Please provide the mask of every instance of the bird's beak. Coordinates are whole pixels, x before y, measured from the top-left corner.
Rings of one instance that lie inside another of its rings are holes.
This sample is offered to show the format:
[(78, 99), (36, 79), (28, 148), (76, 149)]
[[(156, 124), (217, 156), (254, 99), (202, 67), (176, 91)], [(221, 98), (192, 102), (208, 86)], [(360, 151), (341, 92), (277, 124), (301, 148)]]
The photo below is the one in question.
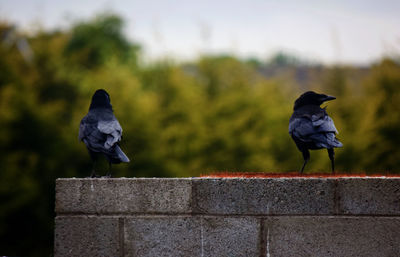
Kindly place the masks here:
[(326, 96), (323, 100), (324, 102), (327, 101), (333, 100), (337, 98), (333, 96)]

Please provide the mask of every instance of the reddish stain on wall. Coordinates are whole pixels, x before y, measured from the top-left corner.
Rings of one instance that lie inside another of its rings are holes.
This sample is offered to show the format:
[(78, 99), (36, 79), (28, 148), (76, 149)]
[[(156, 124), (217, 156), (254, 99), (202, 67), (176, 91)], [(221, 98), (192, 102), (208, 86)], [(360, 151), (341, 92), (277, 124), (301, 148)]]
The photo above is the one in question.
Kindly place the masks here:
[(234, 172), (224, 171), (222, 172), (211, 172), (207, 174), (201, 174), (200, 177), (207, 178), (347, 178), (352, 177), (359, 178), (370, 177), (374, 178), (374, 177), (400, 178), (400, 174), (369, 174), (359, 173), (353, 174), (337, 173), (333, 174), (327, 173), (317, 173), (301, 174), (301, 175), (297, 172), (275, 173), (251, 172)]

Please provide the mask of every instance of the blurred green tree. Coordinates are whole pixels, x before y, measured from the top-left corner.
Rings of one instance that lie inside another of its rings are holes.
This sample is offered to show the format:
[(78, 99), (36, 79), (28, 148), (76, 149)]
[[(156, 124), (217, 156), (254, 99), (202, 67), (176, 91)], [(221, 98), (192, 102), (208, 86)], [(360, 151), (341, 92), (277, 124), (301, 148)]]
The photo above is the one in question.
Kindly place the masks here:
[(375, 172), (387, 172), (391, 173), (399, 171), (400, 163), (400, 151), (399, 147), (400, 141), (400, 72), (400, 65), (394, 61), (389, 59), (385, 59), (373, 66), (371, 72), (365, 80), (365, 97), (363, 100), (363, 108), (362, 113), (366, 119), (363, 125), (363, 130), (366, 135), (366, 147), (364, 153), (364, 165), (365, 169)]
[(130, 43), (123, 33), (123, 21), (119, 16), (107, 13), (97, 16), (95, 19), (88, 22), (80, 22), (74, 26), (70, 34), (70, 37), (64, 51), (65, 55), (71, 58), (74, 63), (78, 63), (89, 69), (97, 67), (104, 64), (111, 58), (114, 58), (120, 62), (135, 66), (136, 64), (139, 47), (138, 45)]

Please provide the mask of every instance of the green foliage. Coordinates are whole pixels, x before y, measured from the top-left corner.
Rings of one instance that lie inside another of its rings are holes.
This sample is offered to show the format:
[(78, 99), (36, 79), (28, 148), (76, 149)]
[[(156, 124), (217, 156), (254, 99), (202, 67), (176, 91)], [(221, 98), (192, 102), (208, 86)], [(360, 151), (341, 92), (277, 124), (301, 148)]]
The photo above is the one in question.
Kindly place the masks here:
[(400, 150), (398, 146), (400, 145), (400, 80), (400, 65), (391, 60), (386, 59), (372, 68), (371, 73), (364, 82), (366, 89), (366, 99), (374, 103), (367, 105), (369, 108), (365, 110), (367, 119), (365, 126), (367, 127), (366, 131), (369, 137), (366, 146), (366, 150), (369, 154), (364, 163), (371, 171), (371, 168), (383, 171), (398, 171), (400, 164)]
[(70, 57), (72, 61), (81, 65), (87, 68), (94, 68), (104, 64), (111, 58), (116, 58), (118, 61), (133, 65), (136, 63), (136, 53), (138, 50), (138, 46), (130, 43), (123, 34), (122, 30), (123, 26), (123, 20), (119, 17), (115, 15), (104, 14), (89, 22), (83, 22), (76, 24), (70, 33), (70, 37), (66, 45), (64, 53), (66, 57)]
[[(81, 22), (64, 31), (40, 31), (30, 36), (16, 33), (11, 41), (6, 39), (13, 27), (7, 24), (0, 24), (0, 138), (0, 249), (4, 255), (50, 256), (52, 246), (54, 209), (54, 182), (57, 177), (84, 177), (90, 175), (91, 161), (84, 145), (77, 138), (80, 119), (86, 114), (91, 96), (96, 89), (103, 88), (109, 92), (114, 110), (124, 130), (122, 146), (132, 163), (115, 165), (114, 176), (193, 176), (212, 171), (254, 171), (281, 172), (298, 170), (302, 163), (302, 158), (287, 132), (294, 101), (301, 92), (310, 89), (335, 95), (338, 99), (329, 103), (328, 112), (333, 118), (345, 147), (337, 150), (337, 169), (348, 172), (379, 171), (399, 172), (400, 162), (399, 139), (400, 65), (394, 61), (386, 59), (369, 68), (312, 66), (303, 64), (293, 57), (280, 53), (267, 64), (255, 59), (244, 61), (232, 56), (204, 56), (189, 63), (179, 64), (164, 60), (144, 65), (137, 61), (141, 48), (127, 40), (123, 32), (123, 22), (118, 16), (104, 14), (92, 20)], [(326, 151), (313, 151), (307, 171), (329, 170), (329, 160)], [(14, 42), (19, 38), (27, 39), (34, 54), (32, 61), (27, 61)]]
[(290, 55), (284, 52), (278, 52), (270, 58), (269, 63), (269, 64), (277, 66), (287, 66), (298, 65), (301, 63), (299, 59), (296, 56)]

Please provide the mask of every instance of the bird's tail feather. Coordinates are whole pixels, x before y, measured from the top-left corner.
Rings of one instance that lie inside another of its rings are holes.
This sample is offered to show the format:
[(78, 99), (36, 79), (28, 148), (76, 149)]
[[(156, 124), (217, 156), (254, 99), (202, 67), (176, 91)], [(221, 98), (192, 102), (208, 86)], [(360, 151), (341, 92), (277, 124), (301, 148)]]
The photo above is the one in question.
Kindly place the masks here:
[(115, 151), (113, 155), (110, 159), (112, 163), (126, 162), (130, 162), (130, 160), (129, 159), (118, 145), (115, 145)]
[(321, 133), (310, 135), (311, 140), (313, 141), (318, 148), (332, 148), (341, 147), (344, 145), (336, 138), (335, 133), (331, 132), (332, 133)]
[(118, 145), (116, 147), (116, 151), (121, 160), (121, 162), (130, 162), (129, 158), (128, 158)]
[(344, 145), (336, 138), (335, 134), (331, 133), (327, 135), (329, 145), (331, 145), (333, 147), (341, 147)]

